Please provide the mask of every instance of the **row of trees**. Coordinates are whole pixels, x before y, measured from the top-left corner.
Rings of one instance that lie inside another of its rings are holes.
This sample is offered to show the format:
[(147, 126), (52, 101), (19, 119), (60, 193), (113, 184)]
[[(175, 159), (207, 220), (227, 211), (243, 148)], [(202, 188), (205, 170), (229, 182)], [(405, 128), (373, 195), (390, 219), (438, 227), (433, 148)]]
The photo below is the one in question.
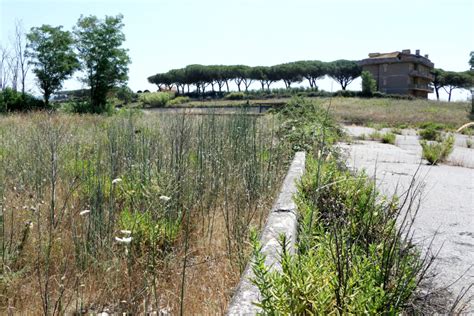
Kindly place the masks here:
[[(46, 107), (48, 107), (51, 95), (61, 89), (64, 81), (72, 76), (76, 71), (80, 71), (82, 75), (81, 79), (88, 87), (90, 102), (90, 112), (100, 113), (106, 110), (107, 95), (113, 88), (125, 84), (128, 79), (128, 65), (130, 61), (127, 50), (121, 47), (125, 39), (123, 32), (122, 14), (117, 16), (107, 16), (102, 20), (94, 16), (80, 17), (72, 32), (63, 30), (62, 26), (43, 25), (39, 27), (34, 27), (25, 35), (26, 41), (21, 42), (23, 50), (17, 54), (18, 71), (8, 71), (13, 77), (17, 73), (21, 74), (22, 94), (25, 95), (25, 83), (26, 73), (31, 65), (34, 73)], [(5, 80), (3, 63), (2, 59), (2, 79), (0, 83), (3, 91)], [(16, 78), (11, 78), (12, 85), (11, 89), (16, 92)]]
[(472, 69), (468, 71), (461, 72), (449, 71), (445, 71), (442, 69), (435, 68), (432, 72), (434, 78), (432, 82), (433, 87), (436, 94), (437, 100), (439, 100), (439, 92), (442, 88), (448, 95), (448, 100), (450, 102), (453, 90), (458, 89), (471, 89), (474, 85), (473, 83), (474, 73)]
[(260, 82), (262, 90), (270, 90), (270, 84), (280, 81), (283, 81), (286, 87), (290, 88), (291, 84), (300, 82), (306, 79), (308, 81), (311, 88), (317, 88), (316, 81), (327, 75), (331, 77), (341, 85), (342, 90), (345, 90), (348, 84), (361, 75), (361, 69), (356, 61), (344, 60), (338, 60), (330, 62), (315, 61), (300, 61), (281, 64), (273, 66), (260, 66), (252, 67), (244, 65), (189, 65), (184, 68), (178, 69), (173, 69), (165, 73), (159, 73), (148, 78), (149, 82), (157, 85), (160, 90), (176, 88), (179, 93), (184, 93), (186, 85), (189, 93), (189, 85), (195, 85), (198, 93), (204, 93), (207, 87), (211, 87), (212, 91), (216, 91), (216, 86), (220, 93), (225, 88), (229, 93), (229, 82), (235, 82), (239, 91), (243, 90), (247, 91), (251, 84), (256, 81)]

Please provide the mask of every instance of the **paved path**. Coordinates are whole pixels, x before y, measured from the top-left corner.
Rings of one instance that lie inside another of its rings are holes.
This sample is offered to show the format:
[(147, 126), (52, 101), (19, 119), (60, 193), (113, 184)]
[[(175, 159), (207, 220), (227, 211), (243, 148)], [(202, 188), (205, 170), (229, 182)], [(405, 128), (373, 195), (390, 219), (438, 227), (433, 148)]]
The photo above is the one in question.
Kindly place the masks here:
[[(397, 136), (396, 146), (372, 141), (361, 141), (349, 145), (345, 144), (340, 146), (348, 153), (348, 165), (358, 170), (365, 169), (369, 175), (374, 175), (376, 170), (376, 180), (382, 193), (389, 195), (402, 192), (408, 187), (412, 177), (420, 166), (417, 178), (424, 183), (423, 198), (414, 227), (416, 241), (420, 243), (421, 247), (426, 246), (434, 234), (438, 232), (433, 244), (434, 249), (441, 248), (434, 271), (438, 274), (434, 281), (437, 285), (447, 286), (466, 273), (459, 281), (450, 287), (451, 292), (455, 295), (474, 282), (474, 150), (462, 146), (465, 142), (462, 135), (457, 137), (455, 150), (450, 160), (449, 165), (427, 166), (424, 161), (420, 167), (421, 152), (417, 138), (411, 131), (405, 135)], [(346, 127), (350, 134), (357, 135), (362, 133), (369, 134), (364, 128), (356, 127)], [(474, 302), (472, 298), (468, 300), (468, 312), (474, 314)], [(473, 287), (466, 297), (474, 295)]]

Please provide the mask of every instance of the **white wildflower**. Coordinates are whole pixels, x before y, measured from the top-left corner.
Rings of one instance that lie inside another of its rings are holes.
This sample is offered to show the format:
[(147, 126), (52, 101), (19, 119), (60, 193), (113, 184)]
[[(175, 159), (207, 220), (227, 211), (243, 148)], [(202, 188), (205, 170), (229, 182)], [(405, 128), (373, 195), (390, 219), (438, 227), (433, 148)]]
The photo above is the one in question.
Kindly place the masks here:
[(122, 238), (118, 237), (115, 237), (115, 240), (118, 242), (128, 244), (131, 242), (132, 238), (133, 237), (126, 237)]
[(170, 200), (171, 198), (167, 196), (162, 195), (162, 196), (159, 197), (160, 200), (166, 202)]
[(131, 235), (129, 234), (133, 233), (129, 230), (121, 230), (120, 232), (123, 234), (127, 235)]
[(118, 178), (117, 178), (113, 180), (112, 179), (112, 184), (116, 184), (117, 183), (122, 182), (122, 179)]
[(82, 217), (83, 216), (86, 215), (90, 213), (90, 210), (86, 209), (88, 210), (84, 210), (79, 213)]

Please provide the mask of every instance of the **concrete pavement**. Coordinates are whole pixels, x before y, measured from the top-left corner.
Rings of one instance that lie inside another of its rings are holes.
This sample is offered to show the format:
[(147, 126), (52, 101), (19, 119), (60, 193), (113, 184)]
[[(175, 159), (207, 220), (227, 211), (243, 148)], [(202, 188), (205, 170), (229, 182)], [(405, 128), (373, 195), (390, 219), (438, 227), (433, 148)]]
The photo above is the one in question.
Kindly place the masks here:
[[(414, 226), (414, 239), (424, 250), (432, 238), (437, 233), (433, 243), (433, 250), (441, 249), (433, 269), (437, 275), (433, 282), (438, 286), (444, 287), (449, 285), (461, 277), (459, 281), (449, 287), (454, 296), (474, 282), (474, 149), (466, 148), (465, 135), (456, 135), (456, 146), (447, 163), (436, 166), (430, 166), (421, 160), (421, 148), (418, 143), (418, 138), (414, 131), (404, 131), (403, 135), (397, 135), (396, 145), (384, 144), (374, 141), (358, 141), (354, 143), (340, 145), (347, 153), (347, 162), (349, 166), (358, 170), (365, 169), (368, 175), (374, 175), (381, 193), (388, 195), (399, 194), (407, 189), (413, 177), (418, 169), (417, 180), (422, 183), (423, 188), (421, 205)], [(354, 136), (362, 134), (370, 134), (371, 130), (363, 127), (346, 127), (347, 131)], [(474, 295), (473, 287), (464, 298), (468, 305), (467, 313), (474, 313), (473, 299), (469, 297)]]

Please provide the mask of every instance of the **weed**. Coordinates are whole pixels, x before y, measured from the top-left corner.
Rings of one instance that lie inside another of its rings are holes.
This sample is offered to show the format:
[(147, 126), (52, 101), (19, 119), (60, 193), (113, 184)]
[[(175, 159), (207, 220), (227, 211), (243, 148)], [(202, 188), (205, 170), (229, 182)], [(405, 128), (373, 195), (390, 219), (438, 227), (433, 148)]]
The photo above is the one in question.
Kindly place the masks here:
[(449, 135), (440, 141), (433, 141), (429, 142), (425, 140), (421, 140), (420, 143), (422, 147), (422, 157), (427, 160), (430, 165), (435, 165), (440, 162), (444, 162), (447, 158), (452, 152), (454, 147), (454, 142), (455, 140), (453, 135)]
[(428, 124), (430, 125), (424, 125), (424, 128), (418, 132), (418, 133), (422, 140), (439, 141), (441, 138), (441, 133), (440, 129), (441, 129), (438, 125), (432, 124)]
[(470, 137), (466, 139), (466, 147), (469, 148), (473, 148), (473, 139), (472, 141), (471, 137)]
[(393, 128), (391, 129), (391, 133), (398, 135), (402, 135), (403, 133), (401, 128), (399, 127), (395, 128)]
[[(262, 298), (259, 304), (264, 313), (277, 314), (310, 314), (315, 313), (362, 314), (401, 313), (415, 290), (419, 280), (429, 266), (430, 261), (424, 261), (410, 243), (410, 220), (405, 217), (400, 220), (401, 225), (397, 228), (397, 218), (401, 212), (395, 200), (387, 200), (379, 197), (372, 183), (363, 174), (353, 175), (341, 169), (336, 161), (330, 160), (323, 163), (310, 158), (300, 187), (298, 199), (298, 207), (302, 212), (302, 221), (297, 254), (293, 257), (286, 252), (286, 240), (281, 240), (281, 255), (279, 262), (282, 268), (281, 272), (270, 271), (263, 263), (258, 243), (254, 244), (254, 254), (256, 259), (253, 268), (255, 277), (254, 282), (261, 292)], [(309, 219), (313, 212), (317, 220), (313, 226)]]
[(384, 143), (390, 144), (394, 145), (396, 140), (396, 135), (394, 133), (390, 133), (391, 132), (387, 133), (386, 132), (383, 136), (382, 134), (381, 142)]
[[(289, 147), (275, 136), (280, 123), (271, 117), (259, 117), (240, 114), (229, 116), (145, 115), (122, 109), (118, 115), (106, 117), (88, 115), (44, 114), (14, 115), (0, 118), (0, 267), (2, 275), (0, 279), (0, 314), (12, 308), (19, 312), (69, 314), (93, 311), (94, 306), (105, 307), (115, 312), (145, 313), (145, 310), (157, 311), (165, 305), (178, 312), (181, 304), (188, 312), (216, 313), (229, 297), (225, 290), (233, 286), (246, 263), (250, 250), (247, 244), (250, 225), (260, 227), (281, 180), (290, 154)], [(204, 294), (209, 299), (201, 300)]]

